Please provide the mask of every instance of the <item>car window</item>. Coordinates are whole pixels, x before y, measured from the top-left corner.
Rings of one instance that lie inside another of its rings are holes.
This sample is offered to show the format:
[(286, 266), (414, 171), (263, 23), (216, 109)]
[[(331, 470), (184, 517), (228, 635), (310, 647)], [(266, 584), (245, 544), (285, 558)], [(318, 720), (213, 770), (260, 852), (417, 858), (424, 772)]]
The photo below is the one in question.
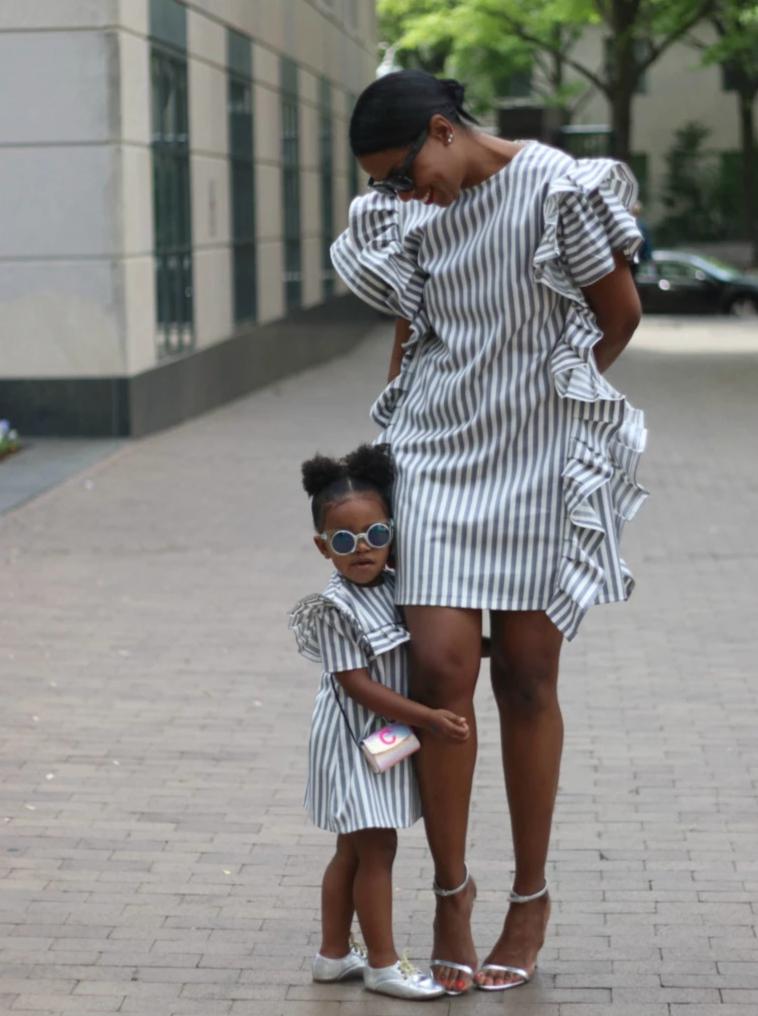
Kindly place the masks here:
[(666, 261), (658, 261), (657, 266), (661, 277), (674, 281), (700, 281), (702, 277), (702, 271), (695, 266), (684, 262)]
[(636, 282), (657, 282), (658, 278), (658, 271), (654, 262), (648, 260), (640, 263), (637, 270), (636, 277)]

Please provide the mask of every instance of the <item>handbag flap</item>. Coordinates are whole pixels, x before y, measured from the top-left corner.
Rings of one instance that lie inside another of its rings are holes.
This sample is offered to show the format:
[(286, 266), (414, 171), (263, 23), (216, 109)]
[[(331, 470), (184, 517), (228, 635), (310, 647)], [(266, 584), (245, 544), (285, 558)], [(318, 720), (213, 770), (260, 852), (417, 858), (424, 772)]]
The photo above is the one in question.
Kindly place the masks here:
[(412, 731), (407, 725), (396, 724), (389, 724), (365, 738), (362, 743), (372, 755), (378, 756), (386, 752), (396, 750), (402, 742), (415, 737)]

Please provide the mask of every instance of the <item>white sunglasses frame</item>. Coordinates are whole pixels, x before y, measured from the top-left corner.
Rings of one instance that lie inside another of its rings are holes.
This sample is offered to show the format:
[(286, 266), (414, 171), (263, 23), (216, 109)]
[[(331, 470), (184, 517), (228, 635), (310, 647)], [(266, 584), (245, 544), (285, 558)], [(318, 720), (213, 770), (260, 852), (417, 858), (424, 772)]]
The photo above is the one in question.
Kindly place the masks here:
[[(386, 522), (376, 522), (371, 524), (366, 531), (357, 534), (345, 529), (338, 529), (332, 532), (331, 537), (326, 530), (317, 535), (323, 539), (332, 552), (338, 556), (343, 557), (350, 556), (356, 552), (361, 538), (373, 549), (378, 550), (383, 550), (392, 544), (394, 537), (394, 520), (391, 519)], [(371, 543), (368, 539), (368, 531), (376, 525), (386, 525), (390, 531), (390, 537), (386, 544), (378, 547)], [(335, 549), (332, 543), (334, 536), (340, 533), (349, 533), (354, 539), (354, 545), (352, 550), (348, 552), (340, 552)]]

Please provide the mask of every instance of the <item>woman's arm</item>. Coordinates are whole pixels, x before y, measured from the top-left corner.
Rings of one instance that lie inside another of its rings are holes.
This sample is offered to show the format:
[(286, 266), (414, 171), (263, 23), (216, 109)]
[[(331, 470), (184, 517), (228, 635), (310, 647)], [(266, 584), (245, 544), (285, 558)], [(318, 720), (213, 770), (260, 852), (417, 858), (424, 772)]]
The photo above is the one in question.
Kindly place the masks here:
[(465, 740), (468, 736), (468, 728), (466, 720), (446, 710), (434, 709), (413, 701), (372, 679), (365, 668), (337, 672), (334, 676), (349, 696), (368, 709), (380, 716), (428, 731), (455, 740)]
[(410, 332), (411, 326), (410, 321), (403, 319), (397, 319), (395, 327), (395, 334), (389, 369), (388, 381), (391, 381), (399, 374), (403, 353), (402, 345), (410, 338)]
[(617, 359), (630, 340), (639, 323), (641, 316), (641, 305), (630, 267), (623, 254), (616, 252), (614, 258), (616, 265), (613, 271), (595, 283), (581, 289), (595, 315), (603, 337), (594, 347), (593, 351), (598, 368), (602, 373)]

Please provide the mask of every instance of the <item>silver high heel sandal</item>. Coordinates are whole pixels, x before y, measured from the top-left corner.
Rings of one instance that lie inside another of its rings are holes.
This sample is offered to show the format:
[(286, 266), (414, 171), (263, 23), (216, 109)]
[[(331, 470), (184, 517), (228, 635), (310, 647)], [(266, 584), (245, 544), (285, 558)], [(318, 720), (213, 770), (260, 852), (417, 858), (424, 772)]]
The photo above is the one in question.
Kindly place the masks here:
[[(444, 988), (445, 994), (452, 996), (461, 995), (470, 988), (473, 983), (474, 971), (469, 965), (462, 964), (444, 959), (433, 958), (430, 963), (433, 975), (435, 967), (446, 967), (467, 975), (470, 979), (469, 983), (459, 988)], [(447, 897), (455, 895), (463, 891), (468, 886), (470, 879), (470, 873), (468, 866), (464, 864), (465, 872), (464, 881), (457, 887), (447, 890), (441, 888), (435, 880), (432, 886), (434, 894), (439, 897)], [(462, 978), (458, 978), (457, 984), (462, 984)]]
[[(531, 975), (524, 969), (515, 966), (486, 963), (479, 968), (478, 974), (496, 974), (505, 973), (514, 975), (519, 979), (500, 984), (482, 984), (475, 982), (478, 989), (485, 991), (503, 991), (518, 987), (528, 983), (531, 979)], [(541, 898), (547, 895), (548, 891), (547, 881), (543, 888), (535, 893), (527, 895), (521, 895), (512, 890), (509, 895), (509, 903), (527, 903)], [(536, 963), (534, 969), (538, 969)]]

